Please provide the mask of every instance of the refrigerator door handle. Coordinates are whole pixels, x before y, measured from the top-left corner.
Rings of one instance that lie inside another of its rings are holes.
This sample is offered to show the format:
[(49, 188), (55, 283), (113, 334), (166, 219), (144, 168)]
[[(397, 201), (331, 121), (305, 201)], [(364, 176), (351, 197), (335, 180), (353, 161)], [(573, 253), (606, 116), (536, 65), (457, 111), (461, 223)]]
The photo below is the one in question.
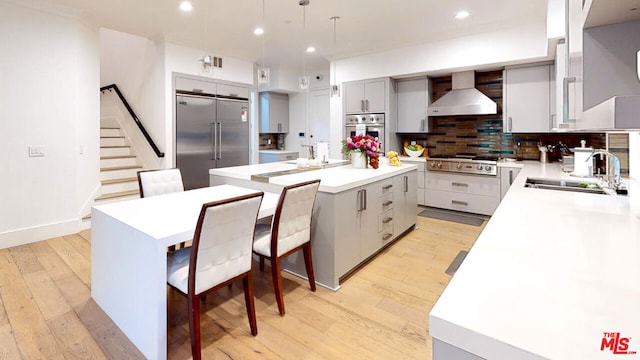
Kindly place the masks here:
[(217, 156), (216, 139), (216, 124), (217, 123), (213, 122), (211, 124), (211, 135), (213, 151), (213, 158), (210, 160), (215, 160)]
[(217, 159), (220, 160), (222, 159), (222, 147), (221, 149), (222, 143), (222, 123), (218, 122), (218, 139), (217, 143), (219, 150)]

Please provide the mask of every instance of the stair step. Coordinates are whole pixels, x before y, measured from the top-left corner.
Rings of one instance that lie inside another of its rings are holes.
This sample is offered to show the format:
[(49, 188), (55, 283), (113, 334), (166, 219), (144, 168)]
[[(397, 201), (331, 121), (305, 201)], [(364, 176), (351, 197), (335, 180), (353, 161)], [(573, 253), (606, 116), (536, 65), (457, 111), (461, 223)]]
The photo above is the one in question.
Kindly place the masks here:
[(139, 195), (139, 190), (133, 190), (129, 191), (126, 191), (107, 194), (104, 194), (95, 199), (98, 201), (106, 199), (111, 199), (123, 197), (127, 197), (135, 195)]
[(100, 158), (101, 160), (118, 159), (133, 158), (137, 157), (134, 155), (124, 155), (120, 156), (101, 156)]
[(102, 157), (117, 156), (130, 156), (128, 155), (135, 156), (133, 155), (132, 155), (132, 151), (130, 146), (113, 146), (111, 147), (101, 147), (100, 150), (100, 156)]
[(109, 137), (120, 136), (124, 135), (121, 132), (120, 128), (116, 127), (101, 127), (100, 130), (100, 137)]
[(129, 178), (123, 178), (117, 179), (105, 180), (101, 181), (102, 186), (103, 185), (106, 185), (120, 183), (133, 181), (137, 182), (138, 181), (137, 177), (131, 177)]
[(129, 166), (125, 166), (109, 167), (101, 168), (100, 170), (101, 172), (108, 171), (124, 170), (131, 169), (136, 169), (136, 168), (140, 169), (143, 167), (136, 165), (133, 165)]
[(128, 145), (127, 140), (125, 137), (119, 136), (117, 137), (101, 137), (100, 140), (100, 145), (101, 147), (114, 146), (124, 146)]
[(102, 168), (123, 167), (130, 166), (134, 166), (138, 165), (136, 156), (116, 156), (114, 157), (108, 157), (100, 159), (100, 167)]

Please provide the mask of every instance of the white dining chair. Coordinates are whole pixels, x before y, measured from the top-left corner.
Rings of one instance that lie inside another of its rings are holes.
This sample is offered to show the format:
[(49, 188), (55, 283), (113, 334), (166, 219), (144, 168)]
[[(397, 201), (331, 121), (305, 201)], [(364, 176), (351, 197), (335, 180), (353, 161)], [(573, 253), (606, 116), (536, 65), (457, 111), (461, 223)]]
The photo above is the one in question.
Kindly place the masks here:
[(270, 260), (274, 290), (279, 311), (281, 315), (285, 314), (280, 260), (300, 250), (303, 251), (305, 266), (311, 290), (315, 292), (316, 288), (311, 249), (311, 221), (314, 204), (320, 181), (319, 179), (307, 182), (285, 186), (280, 196), (271, 226), (264, 229), (258, 227), (254, 242), (254, 253), (259, 256), (260, 270), (264, 272), (264, 262), (266, 258)]
[(258, 213), (264, 193), (260, 192), (224, 200), (204, 204), (199, 215), (192, 246), (169, 254), (167, 261), (167, 284), (188, 299), (189, 325), (193, 359), (201, 359), (200, 322), (200, 301), (208, 294), (241, 279), (243, 283), (245, 301), (252, 336), (258, 335), (254, 302), (252, 269), (252, 247)]
[[(140, 196), (142, 198), (184, 191), (184, 185), (180, 169), (176, 168), (172, 168), (170, 169), (146, 170), (137, 172)], [(169, 247), (169, 251), (175, 251), (176, 246), (173, 245)], [(185, 246), (185, 242), (181, 242), (178, 247), (179, 248)]]

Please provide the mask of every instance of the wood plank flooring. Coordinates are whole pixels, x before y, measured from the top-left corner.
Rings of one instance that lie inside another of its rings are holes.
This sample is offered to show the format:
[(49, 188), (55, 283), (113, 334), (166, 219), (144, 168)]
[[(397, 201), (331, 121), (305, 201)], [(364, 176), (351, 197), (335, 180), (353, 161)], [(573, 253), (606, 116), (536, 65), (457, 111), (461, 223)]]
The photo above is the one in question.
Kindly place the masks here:
[[(254, 275), (258, 332), (256, 337), (251, 336), (240, 283), (210, 296), (203, 307), (202, 326), (203, 359), (431, 359), (431, 339), (428, 334), (428, 313), (451, 278), (444, 272), (460, 250), (469, 250), (485, 225), (478, 227), (419, 217), (417, 227), (363, 267), (344, 282), (338, 293), (319, 287), (313, 294), (304, 280), (285, 273), (283, 281), (287, 314), (282, 318), (278, 313), (269, 272), (260, 273), (256, 268)], [(80, 233), (0, 250), (0, 359), (141, 359), (145, 358), (90, 297), (90, 230)], [(168, 290), (168, 359), (191, 359), (186, 299)]]

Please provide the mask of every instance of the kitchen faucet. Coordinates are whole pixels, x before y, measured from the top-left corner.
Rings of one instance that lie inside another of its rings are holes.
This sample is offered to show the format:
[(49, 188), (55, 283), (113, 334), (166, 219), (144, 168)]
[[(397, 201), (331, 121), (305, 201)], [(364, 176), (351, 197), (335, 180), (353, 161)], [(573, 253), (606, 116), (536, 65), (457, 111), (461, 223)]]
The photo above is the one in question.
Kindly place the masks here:
[(595, 151), (587, 157), (586, 162), (590, 161), (595, 155), (603, 155), (607, 156), (607, 163), (606, 180), (608, 187), (615, 189), (619, 188), (621, 184), (620, 165), (619, 158), (615, 155), (605, 150), (601, 149)]
[(308, 147), (309, 149), (309, 155), (308, 159), (311, 160), (315, 159), (314, 154), (314, 152), (313, 145), (300, 145), (303, 147)]

